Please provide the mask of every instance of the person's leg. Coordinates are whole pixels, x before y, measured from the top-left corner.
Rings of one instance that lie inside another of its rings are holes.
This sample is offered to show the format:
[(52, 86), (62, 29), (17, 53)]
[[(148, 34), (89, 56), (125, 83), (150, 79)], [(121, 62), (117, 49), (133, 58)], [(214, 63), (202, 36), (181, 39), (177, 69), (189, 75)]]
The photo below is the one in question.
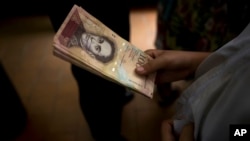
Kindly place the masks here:
[[(125, 88), (113, 83), (106, 80), (100, 77), (86, 71), (74, 65), (71, 66), (74, 77), (76, 78), (79, 89), (80, 97), (80, 104), (82, 111), (89, 126), (92, 135), (96, 141), (108, 140), (111, 141), (119, 141), (123, 140), (121, 134), (121, 118), (123, 106), (132, 97), (124, 97), (126, 92)], [(129, 40), (129, 10), (126, 3), (120, 4), (114, 7), (110, 4), (113, 2), (108, 1), (103, 2), (98, 0), (85, 0), (83, 1), (76, 1), (75, 5), (76, 4), (84, 9), (126, 40)], [(68, 3), (64, 1), (63, 3), (57, 3), (60, 4), (59, 9), (62, 5), (65, 8), (60, 11), (57, 7), (50, 15), (51, 21), (55, 31), (57, 31), (73, 5), (72, 1)], [(116, 4), (113, 1), (114, 6)]]

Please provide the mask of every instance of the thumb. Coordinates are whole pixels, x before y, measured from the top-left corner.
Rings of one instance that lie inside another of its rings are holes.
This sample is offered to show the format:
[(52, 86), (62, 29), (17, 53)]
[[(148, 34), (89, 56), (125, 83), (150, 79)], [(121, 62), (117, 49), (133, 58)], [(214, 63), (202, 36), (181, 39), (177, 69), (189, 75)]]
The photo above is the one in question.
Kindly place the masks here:
[(161, 131), (162, 141), (176, 141), (175, 137), (173, 133), (173, 121), (171, 120), (165, 120), (164, 122), (163, 120), (161, 127)]
[(135, 71), (136, 71), (137, 74), (142, 75), (146, 75), (157, 72), (158, 70), (163, 68), (164, 66), (164, 59), (160, 58), (162, 57), (158, 57), (152, 60), (150, 60), (145, 64), (141, 66), (136, 67)]

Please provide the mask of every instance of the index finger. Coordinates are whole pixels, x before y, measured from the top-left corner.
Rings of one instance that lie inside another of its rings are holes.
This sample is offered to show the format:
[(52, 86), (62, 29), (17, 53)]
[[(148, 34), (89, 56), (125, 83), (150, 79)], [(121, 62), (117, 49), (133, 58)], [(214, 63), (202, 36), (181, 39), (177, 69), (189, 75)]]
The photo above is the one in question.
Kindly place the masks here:
[(144, 52), (153, 58), (157, 58), (156, 57), (163, 53), (163, 50), (153, 49), (149, 49)]

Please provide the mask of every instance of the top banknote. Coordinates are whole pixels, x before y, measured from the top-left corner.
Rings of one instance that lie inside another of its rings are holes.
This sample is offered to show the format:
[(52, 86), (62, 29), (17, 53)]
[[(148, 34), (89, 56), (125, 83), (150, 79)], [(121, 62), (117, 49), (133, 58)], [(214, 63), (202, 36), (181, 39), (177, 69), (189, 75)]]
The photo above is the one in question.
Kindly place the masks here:
[(130, 43), (118, 35), (100, 21), (91, 15), (81, 7), (74, 5), (58, 31), (54, 37), (53, 43), (54, 49), (54, 55), (55, 55), (65, 60), (104, 78), (108, 80), (119, 84), (133, 91), (153, 99), (155, 74), (152, 74), (148, 76), (140, 76), (135, 73), (135, 68), (146, 63), (152, 58), (146, 54), (141, 50)]

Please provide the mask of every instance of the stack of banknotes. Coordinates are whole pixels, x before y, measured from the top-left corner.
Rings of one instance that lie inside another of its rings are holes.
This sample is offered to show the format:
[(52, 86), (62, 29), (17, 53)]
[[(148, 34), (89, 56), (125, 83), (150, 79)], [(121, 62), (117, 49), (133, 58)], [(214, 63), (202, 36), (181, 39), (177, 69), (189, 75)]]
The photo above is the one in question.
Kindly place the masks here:
[(53, 41), (53, 54), (58, 57), (68, 62), (76, 65), (110, 81), (112, 81), (121, 85), (132, 91), (143, 95), (150, 98), (154, 98), (153, 97), (155, 86), (154, 82), (156, 74), (152, 74), (147, 76), (140, 76), (135, 73), (135, 68), (146, 63), (152, 58), (146, 54), (141, 50), (133, 45), (129, 42), (122, 38), (101, 22), (86, 11), (81, 7), (74, 5), (66, 18), (60, 28), (55, 35)]

